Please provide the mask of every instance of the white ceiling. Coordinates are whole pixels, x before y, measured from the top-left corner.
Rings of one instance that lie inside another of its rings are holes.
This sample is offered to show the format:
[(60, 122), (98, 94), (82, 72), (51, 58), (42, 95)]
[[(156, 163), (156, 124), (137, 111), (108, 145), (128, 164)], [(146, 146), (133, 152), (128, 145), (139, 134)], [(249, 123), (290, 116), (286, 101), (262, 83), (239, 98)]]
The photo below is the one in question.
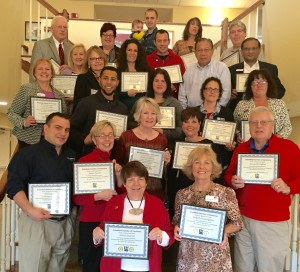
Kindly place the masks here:
[[(247, 8), (254, 4), (257, 0), (110, 0), (109, 2), (115, 3), (142, 4), (159, 5), (184, 6), (207, 7), (212, 8)], [(105, 3), (107, 4), (108, 0), (84, 0), (86, 1), (90, 1), (94, 2)], [(81, 0), (72, 0), (75, 1), (83, 1)]]

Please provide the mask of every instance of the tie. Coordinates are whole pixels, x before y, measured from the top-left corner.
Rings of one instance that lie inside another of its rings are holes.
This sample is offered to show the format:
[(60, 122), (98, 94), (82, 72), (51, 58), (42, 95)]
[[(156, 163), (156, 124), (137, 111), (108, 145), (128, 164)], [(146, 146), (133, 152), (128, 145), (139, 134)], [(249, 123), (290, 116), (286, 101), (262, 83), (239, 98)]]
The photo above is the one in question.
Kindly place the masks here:
[(62, 47), (62, 44), (59, 44), (59, 48), (58, 52), (59, 50), (60, 64), (63, 65), (65, 64), (64, 57), (64, 51)]

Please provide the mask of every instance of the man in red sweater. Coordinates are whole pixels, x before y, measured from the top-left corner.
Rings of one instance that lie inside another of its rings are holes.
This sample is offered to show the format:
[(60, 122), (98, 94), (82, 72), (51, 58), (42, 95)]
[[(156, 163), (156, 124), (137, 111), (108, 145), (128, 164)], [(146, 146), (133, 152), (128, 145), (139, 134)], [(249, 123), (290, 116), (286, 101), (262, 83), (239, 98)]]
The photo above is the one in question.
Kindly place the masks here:
[[(154, 43), (156, 47), (156, 49), (152, 54), (148, 55), (147, 56), (147, 61), (149, 65), (152, 69), (161, 68), (163, 68), (167, 66), (179, 65), (180, 69), (181, 76), (183, 75), (185, 71), (185, 67), (183, 62), (182, 59), (178, 55), (174, 54), (172, 50), (168, 48), (168, 47), (170, 43), (169, 34), (166, 30), (162, 29), (161, 29), (156, 32), (155, 37)], [(178, 98), (179, 83), (176, 83), (172, 82), (173, 96), (173, 97)], [(171, 81), (172, 81), (172, 77), (170, 76), (171, 77)]]
[[(291, 141), (278, 137), (272, 133), (274, 129), (274, 119), (273, 115), (267, 107), (260, 106), (252, 110), (250, 114), (249, 121), (251, 138), (247, 141), (238, 146), (233, 155), (230, 165), (225, 174), (225, 180), (226, 184), (236, 190), (236, 194), (239, 204), (240, 211), (243, 217), (245, 227), (235, 236), (234, 253), (234, 272), (253, 272), (256, 267), (261, 272), (268, 271), (277, 272), (282, 272), (284, 267), (284, 261), (287, 254), (290, 242), (290, 228), (289, 223), (290, 215), (289, 208), (291, 204), (292, 195), (300, 193), (300, 151), (298, 146)], [(274, 154), (279, 154), (278, 173), (278, 177), (272, 180), (270, 184), (266, 185), (252, 184), (245, 184), (241, 177), (236, 175), (237, 163), (237, 157), (239, 153)]]

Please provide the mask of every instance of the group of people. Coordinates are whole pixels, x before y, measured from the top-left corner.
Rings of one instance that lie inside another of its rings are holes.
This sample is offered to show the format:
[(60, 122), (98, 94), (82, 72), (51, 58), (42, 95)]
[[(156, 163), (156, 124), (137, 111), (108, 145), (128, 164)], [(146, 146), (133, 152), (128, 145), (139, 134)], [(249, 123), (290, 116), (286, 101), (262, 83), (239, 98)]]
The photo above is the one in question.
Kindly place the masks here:
[[(143, 21), (134, 20), (132, 37), (124, 42), (120, 48), (115, 46), (116, 28), (113, 23), (104, 23), (100, 30), (101, 46), (91, 46), (87, 51), (82, 44), (71, 46), (67, 40), (68, 22), (62, 15), (54, 17), (51, 28), (53, 34), (50, 38), (36, 42), (33, 49), (29, 83), (22, 85), (8, 112), (8, 117), (14, 125), (13, 134), (17, 137), (20, 150), (13, 158), (8, 167), (7, 195), (22, 208), (19, 223), (20, 271), (64, 271), (69, 254), (71, 241), (75, 226), (76, 209), (72, 209), (69, 215), (53, 216), (46, 209), (35, 207), (29, 202), (28, 187), (30, 183), (56, 183), (73, 181), (73, 162), (110, 162), (114, 164), (115, 189), (107, 189), (94, 193), (72, 196), (73, 207), (80, 206), (79, 243), (79, 256), (83, 262), (83, 271), (96, 271), (109, 272), (130, 271), (161, 272), (162, 249), (168, 249), (177, 239), (179, 247), (176, 271), (262, 271), (282, 271), (289, 244), (289, 211), (292, 195), (300, 192), (299, 147), (288, 139), (292, 129), (286, 106), (282, 100), (285, 90), (278, 77), (277, 66), (262, 61), (261, 44), (256, 38), (246, 38), (246, 26), (241, 22), (232, 22), (228, 32), (234, 46), (222, 53), (221, 60), (237, 53), (241, 62), (229, 67), (223, 62), (213, 59), (213, 44), (210, 39), (202, 37), (202, 25), (198, 18), (191, 18), (187, 23), (181, 40), (175, 43), (173, 50), (169, 49), (170, 39), (167, 30), (157, 29), (158, 12), (150, 7), (145, 13), (147, 31), (143, 32)], [(103, 255), (103, 241), (105, 237), (105, 222), (149, 224), (149, 256), (147, 260), (107, 257)], [(182, 204), (226, 210), (226, 216), (223, 240), (218, 244), (187, 239), (181, 236), (180, 222)], [(278, 176), (267, 185), (248, 184), (237, 173), (238, 157), (239, 153), (260, 154), (279, 154)], [(135, 160), (131, 161), (129, 155), (131, 146), (163, 151), (163, 174), (161, 178), (149, 176), (146, 166)], [(203, 131), (206, 120), (237, 122), (237, 133), (231, 141), (221, 143), (204, 137)], [(47, 116), (44, 125), (33, 117), (31, 97), (61, 99), (61, 112), (55, 112)], [(65, 98), (63, 94), (52, 86), (51, 81), (56, 73), (52, 65), (53, 59), (59, 66), (59, 75), (77, 74), (77, 78), (73, 97)], [(123, 72), (148, 73), (147, 90), (136, 89), (122, 90)], [(173, 168), (175, 146), (177, 142), (183, 142), (203, 144), (191, 151), (182, 169)], [(127, 129), (119, 135), (112, 120), (96, 120), (96, 111), (127, 116)], [(159, 128), (155, 126), (163, 117), (160, 107), (174, 107), (174, 128)], [(178, 65), (184, 81), (173, 83), (165, 67)], [(248, 121), (251, 139), (243, 139), (241, 133), (241, 121)], [(237, 77), (239, 73), (249, 74), (242, 91), (238, 89)], [(195, 53), (197, 63), (185, 66), (182, 56)], [(234, 236), (234, 254), (232, 265), (229, 241)]]

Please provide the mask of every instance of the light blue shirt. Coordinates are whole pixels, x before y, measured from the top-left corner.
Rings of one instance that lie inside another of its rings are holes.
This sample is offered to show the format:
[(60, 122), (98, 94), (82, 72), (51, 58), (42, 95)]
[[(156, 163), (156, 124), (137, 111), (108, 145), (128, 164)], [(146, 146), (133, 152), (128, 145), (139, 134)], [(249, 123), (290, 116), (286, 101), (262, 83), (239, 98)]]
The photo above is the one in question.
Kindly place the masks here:
[(230, 72), (228, 68), (225, 63), (215, 60), (211, 60), (211, 62), (202, 68), (198, 63), (191, 66), (185, 71), (183, 78), (183, 83), (180, 84), (178, 99), (184, 109), (188, 107), (195, 107), (201, 105), (203, 102), (201, 98), (200, 91), (202, 85), (205, 80), (209, 77), (216, 77), (220, 79), (222, 83), (223, 87), (223, 92), (222, 96), (220, 100), (220, 105), (226, 106), (230, 98), (231, 94), (231, 77)]

